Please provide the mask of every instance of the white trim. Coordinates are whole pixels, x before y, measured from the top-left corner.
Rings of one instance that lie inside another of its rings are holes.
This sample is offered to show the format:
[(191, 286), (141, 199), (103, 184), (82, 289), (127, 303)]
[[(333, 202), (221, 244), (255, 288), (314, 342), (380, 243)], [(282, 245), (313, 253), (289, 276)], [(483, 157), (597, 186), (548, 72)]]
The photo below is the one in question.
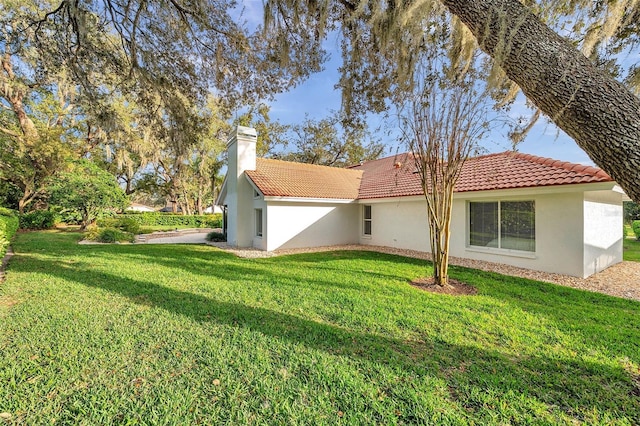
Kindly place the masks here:
[[(264, 196), (263, 195), (263, 194), (258, 187), (246, 173), (243, 173), (243, 174), (252, 187), (254, 192), (253, 197), (255, 199), (259, 199)], [(256, 192), (260, 195), (256, 197), (255, 195)]]
[(511, 202), (517, 201), (528, 202), (534, 202), (534, 227), (538, 221), (537, 218), (537, 209), (535, 199), (512, 198), (498, 199), (491, 199), (486, 199), (465, 200), (466, 219), (465, 236), (466, 243), (465, 248), (466, 251), (485, 252), (487, 253), (529, 258), (535, 259), (538, 248), (536, 242), (538, 238), (538, 226), (535, 227), (534, 242), (535, 251), (508, 249), (497, 247), (487, 247), (472, 245), (470, 242), (470, 235), (471, 231), (470, 226), (470, 209), (471, 203), (497, 203), (497, 219), (498, 243), (500, 246), (502, 238), (501, 234), (502, 224), (502, 201)]
[(358, 199), (340, 199), (318, 198), (292, 197), (280, 196), (265, 196), (264, 200), (268, 202), (293, 202), (316, 203), (323, 203), (340, 204), (344, 204), (357, 203)]
[[(261, 208), (254, 208), (254, 238), (262, 238), (264, 234), (264, 216), (263, 209)], [(260, 231), (258, 234), (258, 220), (259, 218)]]
[[(579, 184), (555, 185), (505, 189), (487, 190), (459, 192), (454, 192), (454, 199), (475, 199), (480, 198), (495, 199), (509, 197), (527, 197), (537, 195), (583, 192), (607, 190), (616, 190), (617, 185), (614, 181), (608, 182), (599, 182)], [(360, 199), (355, 200), (361, 204), (370, 204), (404, 201), (414, 201), (425, 200), (424, 194), (416, 195), (387, 197)]]
[(518, 197), (547, 194), (569, 193), (582, 192), (605, 190), (610, 190), (614, 188), (616, 184), (615, 182), (597, 182), (593, 183), (562, 185), (542, 186), (494, 190), (487, 190), (467, 192), (458, 192), (454, 193), (454, 198), (462, 198), (466, 199), (477, 198), (493, 198)]
[[(373, 210), (371, 204), (363, 204), (361, 210), (361, 236), (365, 238), (371, 239), (373, 234), (373, 228), (372, 230), (373, 220)], [(367, 220), (366, 215), (366, 208), (369, 207), (370, 216)], [(369, 222), (369, 233), (365, 232), (367, 222)]]
[(224, 203), (226, 196), (227, 188), (227, 174), (225, 174), (225, 177), (221, 186), (220, 191), (216, 199), (214, 204), (217, 205), (222, 205), (226, 204)]
[(535, 252), (529, 252), (517, 250), (494, 248), (490, 247), (472, 246), (467, 246), (464, 251), (471, 252), (484, 253), (505, 256), (534, 259), (538, 258)]

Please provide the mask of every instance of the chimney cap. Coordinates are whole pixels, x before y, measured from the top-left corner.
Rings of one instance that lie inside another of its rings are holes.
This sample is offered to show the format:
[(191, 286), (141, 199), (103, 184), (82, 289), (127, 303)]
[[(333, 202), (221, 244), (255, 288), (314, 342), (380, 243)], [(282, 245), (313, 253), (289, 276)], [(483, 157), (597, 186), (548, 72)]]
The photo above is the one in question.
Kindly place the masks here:
[(257, 132), (255, 128), (243, 126), (237, 126), (236, 129), (236, 134), (239, 135), (253, 137), (257, 137)]

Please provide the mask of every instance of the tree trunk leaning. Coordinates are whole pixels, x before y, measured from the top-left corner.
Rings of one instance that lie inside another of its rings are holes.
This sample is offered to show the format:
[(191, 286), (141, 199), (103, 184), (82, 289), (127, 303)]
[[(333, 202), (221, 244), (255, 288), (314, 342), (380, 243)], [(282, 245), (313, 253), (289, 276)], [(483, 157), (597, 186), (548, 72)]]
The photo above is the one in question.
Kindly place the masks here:
[(626, 193), (636, 202), (640, 202), (640, 100), (623, 85), (597, 68), (578, 50), (543, 23), (517, 0), (442, 0), (449, 10), (466, 24), (478, 40), (481, 48), (498, 62), (509, 78), (519, 85), (528, 99), (543, 111), (560, 128), (573, 138), (592, 160), (622, 186)]

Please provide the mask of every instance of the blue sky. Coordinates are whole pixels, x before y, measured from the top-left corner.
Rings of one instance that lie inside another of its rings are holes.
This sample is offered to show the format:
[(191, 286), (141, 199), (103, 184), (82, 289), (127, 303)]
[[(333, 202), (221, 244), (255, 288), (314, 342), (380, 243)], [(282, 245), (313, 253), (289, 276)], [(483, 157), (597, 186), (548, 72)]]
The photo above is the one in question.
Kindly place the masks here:
[[(329, 115), (331, 111), (340, 109), (341, 95), (334, 87), (338, 80), (337, 68), (340, 62), (339, 53), (336, 52), (326, 66), (326, 70), (313, 76), (308, 80), (291, 91), (276, 96), (275, 101), (270, 103), (271, 107), (271, 118), (286, 124), (294, 124), (301, 123), (307, 114), (312, 119), (320, 119)], [(517, 147), (520, 152), (583, 164), (593, 164), (585, 152), (567, 135), (545, 119), (540, 119), (525, 140)], [(511, 144), (507, 136), (508, 128), (497, 126), (488, 137), (484, 140), (482, 146), (489, 152), (500, 152), (510, 149)], [(381, 132), (379, 136), (388, 148), (387, 153), (394, 153), (398, 147), (402, 151), (406, 148), (392, 136), (388, 136), (385, 132)], [(511, 110), (510, 116), (515, 117), (532, 113), (524, 107), (525, 99), (521, 96)], [(372, 130), (382, 124), (394, 125), (393, 119), (385, 123), (381, 117), (370, 117), (369, 125)]]
[[(337, 69), (341, 62), (340, 53), (337, 40), (330, 38), (323, 44), (330, 56), (323, 72), (312, 75), (309, 79), (290, 91), (276, 96), (275, 101), (271, 102), (271, 118), (285, 124), (299, 124), (307, 117), (314, 119), (320, 119), (329, 115), (331, 111), (340, 109), (341, 95), (334, 87), (339, 78)], [(568, 136), (545, 118), (541, 118), (526, 138), (517, 148), (520, 152), (583, 164), (594, 165), (586, 153)], [(510, 149), (511, 145), (507, 135), (509, 128), (497, 126), (481, 145), (489, 152), (500, 152)], [(250, 25), (262, 25), (262, 0), (243, 0), (243, 16)], [(508, 115), (513, 118), (530, 115), (532, 111), (525, 107), (525, 98), (521, 93)], [(379, 136), (388, 148), (385, 153), (407, 150), (395, 137), (380, 132)], [(381, 117), (371, 117), (369, 124), (370, 129), (375, 129), (381, 124), (395, 126), (393, 121), (383, 122)]]

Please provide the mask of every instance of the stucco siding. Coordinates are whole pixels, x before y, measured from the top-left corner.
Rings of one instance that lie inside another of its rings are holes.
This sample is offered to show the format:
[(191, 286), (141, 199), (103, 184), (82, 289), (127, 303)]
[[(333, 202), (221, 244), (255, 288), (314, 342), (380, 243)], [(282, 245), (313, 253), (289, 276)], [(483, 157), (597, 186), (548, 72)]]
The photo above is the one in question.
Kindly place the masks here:
[[(582, 239), (583, 233), (582, 218), (583, 198), (582, 193), (561, 193), (528, 196), (524, 195), (515, 196), (510, 194), (502, 196), (498, 194), (489, 198), (459, 198), (454, 201), (452, 224), (451, 255), (453, 256), (506, 264), (529, 269), (579, 276), (583, 275), (583, 248)], [(535, 201), (535, 252), (523, 252), (475, 247), (469, 245), (469, 227), (468, 206), (469, 200), (478, 201)]]
[(623, 221), (622, 194), (611, 191), (596, 191), (584, 193), (584, 277), (599, 272), (612, 265), (622, 261), (622, 253), (623, 235), (622, 231)]
[[(430, 252), (429, 236), (425, 200), (401, 201), (397, 200), (392, 201), (372, 202), (361, 201), (359, 216), (359, 222), (360, 244), (367, 245), (376, 245)], [(372, 231), (370, 236), (363, 235), (363, 215), (362, 210), (364, 205), (371, 205), (371, 227)]]
[[(266, 224), (267, 224), (267, 212), (268, 214), (267, 205), (262, 197), (256, 198), (254, 197), (251, 214), (252, 220), (248, 222), (247, 228), (249, 228), (252, 235), (252, 247), (267, 251), (268, 231)], [(259, 210), (262, 218), (262, 235), (260, 236), (257, 231), (256, 216), (258, 210)]]
[(265, 250), (288, 249), (306, 247), (316, 247), (345, 244), (353, 244), (358, 242), (359, 224), (358, 217), (358, 205), (354, 203), (349, 204), (311, 203), (297, 202), (293, 203), (268, 201), (266, 211), (266, 236), (262, 236), (266, 243)]

